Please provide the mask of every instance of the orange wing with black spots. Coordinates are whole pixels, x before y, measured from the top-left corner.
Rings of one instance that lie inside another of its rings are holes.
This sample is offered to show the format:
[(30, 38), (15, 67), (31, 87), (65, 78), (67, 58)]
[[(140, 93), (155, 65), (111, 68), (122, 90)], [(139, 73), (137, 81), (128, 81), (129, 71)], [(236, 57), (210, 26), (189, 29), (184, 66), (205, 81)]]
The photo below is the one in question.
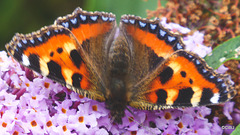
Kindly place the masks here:
[(16, 34), (13, 39), (6, 47), (9, 53), (18, 61), (23, 65), (28, 67), (64, 85), (82, 95), (100, 101), (105, 101), (104, 93), (106, 88), (105, 89), (104, 82), (105, 68), (101, 68), (106, 66), (106, 58), (108, 51), (108, 47), (113, 40), (114, 35), (116, 27), (115, 17), (112, 13), (96, 12), (95, 13), (83, 11), (81, 8), (77, 8), (73, 13), (64, 17), (59, 17), (52, 26), (45, 27), (38, 31), (28, 35)]
[(153, 76), (149, 76), (152, 81), (148, 84), (144, 86), (139, 86), (134, 89), (136, 90), (142, 88), (146, 91), (137, 92), (139, 93), (132, 98), (136, 100), (133, 100), (129, 105), (142, 109), (155, 109), (183, 107), (203, 105), (218, 104), (227, 101), (233, 97), (236, 93), (232, 85), (234, 85), (230, 81), (228, 76), (216, 73), (213, 69), (207, 66), (205, 61), (195, 54), (185, 51), (180, 51), (176, 52), (172, 55), (159, 66), (155, 72), (156, 76), (153, 78)]
[(140, 109), (151, 110), (166, 108), (182, 107), (213, 104), (224, 102), (232, 98), (235, 94), (235, 90), (233, 89), (233, 85), (230, 80), (226, 75), (222, 75), (215, 72), (209, 67), (207, 66), (205, 61), (195, 54), (185, 51), (185, 46), (178, 34), (171, 32), (162, 26), (158, 19), (153, 20), (149, 20), (134, 16), (125, 15), (121, 18), (120, 29), (121, 31), (128, 41), (131, 55), (131, 65), (128, 78), (128, 89), (129, 104), (132, 106)]
[(48, 27), (42, 28), (41, 30), (31, 34), (26, 35), (18, 34), (15, 35), (10, 43), (6, 45), (8, 52), (18, 61), (23, 65), (38, 72), (39, 73), (52, 79), (59, 82), (68, 87), (83, 95), (89, 95), (89, 97), (93, 97), (100, 101), (104, 100), (102, 93), (96, 90), (101, 86), (92, 80), (96, 80), (91, 72), (87, 66), (83, 52), (82, 48), (72, 33), (67, 29), (62, 26), (57, 26), (53, 25)]
[(105, 66), (106, 66), (106, 58), (108, 53), (108, 49), (114, 39), (114, 35), (116, 30), (116, 24), (115, 17), (116, 16), (111, 13), (99, 12), (87, 12), (83, 10), (80, 8), (76, 8), (74, 12), (73, 13), (57, 19), (54, 24), (63, 26), (70, 30), (74, 35), (82, 47), (85, 53), (89, 66), (89, 67), (94, 68), (94, 70), (102, 84), (104, 85), (107, 80), (103, 80), (107, 77), (105, 77), (106, 68), (101, 68)]
[(123, 34), (127, 39), (129, 43), (132, 53), (131, 51), (132, 56), (131, 67), (133, 71), (130, 76), (134, 77), (133, 78), (129, 80), (132, 80), (132, 84), (140, 83), (142, 79), (157, 68), (161, 63), (173, 53), (178, 50), (186, 49), (185, 48), (185, 46), (182, 41), (178, 34), (176, 34), (163, 27), (160, 23), (159, 19), (152, 20), (142, 19), (139, 17), (127, 15), (123, 15), (121, 19), (120, 25), (120, 29)]

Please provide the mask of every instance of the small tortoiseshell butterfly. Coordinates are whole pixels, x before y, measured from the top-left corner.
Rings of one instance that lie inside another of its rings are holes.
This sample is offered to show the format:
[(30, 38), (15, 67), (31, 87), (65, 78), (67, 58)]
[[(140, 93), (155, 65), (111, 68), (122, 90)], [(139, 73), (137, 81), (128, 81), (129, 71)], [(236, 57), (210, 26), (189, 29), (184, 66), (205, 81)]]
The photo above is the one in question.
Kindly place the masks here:
[(6, 47), (10, 55), (23, 65), (33, 70), (58, 82), (84, 96), (98, 101), (105, 102), (106, 106), (110, 111), (112, 116), (112, 120), (117, 123), (122, 123), (122, 118), (125, 114), (124, 111), (128, 105), (139, 109), (150, 110), (155, 110), (171, 108), (196, 106), (222, 103), (231, 99), (236, 93), (232, 84), (227, 75), (218, 74), (213, 69), (208, 66), (204, 60), (194, 53), (185, 50), (185, 46), (181, 38), (161, 25), (159, 19), (150, 20), (130, 15), (122, 15), (119, 27), (116, 24), (115, 15), (111, 13), (99, 12), (87, 12), (78, 7), (72, 14), (57, 19), (53, 25), (42, 28), (38, 31), (25, 35), (17, 33)]

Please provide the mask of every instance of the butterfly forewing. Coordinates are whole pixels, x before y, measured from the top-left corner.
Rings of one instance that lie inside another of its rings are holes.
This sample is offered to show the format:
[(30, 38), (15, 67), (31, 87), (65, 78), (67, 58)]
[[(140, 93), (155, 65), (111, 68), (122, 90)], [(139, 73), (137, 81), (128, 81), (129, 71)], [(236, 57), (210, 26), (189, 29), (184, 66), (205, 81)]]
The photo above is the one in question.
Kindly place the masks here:
[(61, 26), (52, 25), (48, 27), (43, 28), (39, 31), (27, 35), (17, 34), (10, 43), (6, 45), (8, 52), (18, 61), (23, 65), (28, 67), (64, 85), (70, 88), (83, 95), (89, 95), (87, 96), (99, 100), (104, 100), (104, 98), (98, 95), (102, 94), (96, 90), (98, 86), (93, 80), (95, 79), (89, 69), (86, 65), (86, 60), (82, 54), (83, 50), (74, 36), (69, 30)]
[(131, 49), (132, 53), (132, 58), (131, 65), (132, 71), (129, 78), (133, 77), (133, 78), (129, 80), (132, 80), (131, 84), (136, 84), (140, 83), (142, 79), (148, 75), (148, 74), (153, 72), (158, 66), (174, 52), (178, 50), (185, 49), (185, 45), (182, 43), (182, 39), (178, 35), (171, 32), (165, 28), (161, 25), (159, 19), (151, 20), (143, 19), (139, 17), (127, 15), (125, 15), (121, 17), (120, 28), (124, 33), (129, 41), (129, 45)]
[(87, 12), (83, 10), (80, 8), (76, 8), (74, 12), (71, 14), (67, 15), (63, 17), (59, 17), (55, 22), (56, 25), (61, 25), (65, 27), (71, 31), (74, 35), (82, 47), (84, 51), (84, 53), (87, 59), (87, 65), (93, 71), (94, 71), (95, 76), (99, 78), (98, 79), (93, 81), (101, 82), (100, 83), (105, 86), (106, 80), (103, 79), (105, 79), (106, 65), (108, 49), (112, 42), (114, 37), (116, 26), (115, 15), (111, 14), (112, 13), (98, 12)]

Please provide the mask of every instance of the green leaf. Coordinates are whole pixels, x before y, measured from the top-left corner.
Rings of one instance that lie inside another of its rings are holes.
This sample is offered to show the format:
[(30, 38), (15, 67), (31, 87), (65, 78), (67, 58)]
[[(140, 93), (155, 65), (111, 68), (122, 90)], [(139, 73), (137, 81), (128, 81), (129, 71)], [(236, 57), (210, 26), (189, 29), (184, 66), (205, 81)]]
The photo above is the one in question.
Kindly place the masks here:
[(221, 44), (215, 48), (214, 47), (213, 51), (204, 58), (208, 65), (214, 69), (216, 69), (225, 62), (233, 59), (238, 60), (240, 60), (240, 36), (238, 36), (236, 37), (231, 39)]
[(240, 133), (240, 123), (231, 134), (232, 135), (239, 135)]

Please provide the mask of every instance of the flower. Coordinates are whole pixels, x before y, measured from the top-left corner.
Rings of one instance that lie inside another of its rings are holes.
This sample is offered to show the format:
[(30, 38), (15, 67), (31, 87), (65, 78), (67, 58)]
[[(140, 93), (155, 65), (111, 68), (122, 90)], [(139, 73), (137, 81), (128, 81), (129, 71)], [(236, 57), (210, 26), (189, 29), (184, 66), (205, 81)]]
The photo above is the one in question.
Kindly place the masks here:
[(183, 39), (185, 44), (186, 44), (186, 49), (193, 52), (197, 54), (201, 57), (204, 57), (212, 51), (211, 47), (206, 47), (204, 44), (203, 46), (204, 34), (198, 31), (197, 31), (192, 34), (194, 35), (189, 35)]
[(1, 115), (0, 124), (1, 124), (0, 128), (2, 132), (7, 132), (12, 131), (13, 128), (15, 124), (16, 119), (15, 118), (16, 113), (12, 110), (6, 110), (2, 116)]
[(235, 103), (233, 102), (226, 102), (223, 109), (223, 114), (230, 120), (232, 120), (232, 118), (230, 114), (233, 112), (233, 108)]
[(170, 30), (175, 32), (176, 31), (181, 32), (179, 33), (185, 34), (189, 33), (191, 30), (188, 28), (187, 28), (175, 23), (170, 23), (172, 22), (168, 23), (167, 24), (167, 19), (168, 18), (165, 17), (161, 18), (161, 24), (166, 28), (170, 29)]
[(227, 66), (226, 68), (223, 64), (215, 71), (222, 74), (226, 72), (228, 70)]
[(214, 117), (213, 120), (214, 121), (213, 126), (210, 131), (212, 135), (213, 134), (217, 134), (216, 135), (218, 134), (221, 135), (223, 133), (222, 128), (218, 125), (219, 121), (218, 120), (219, 118), (218, 117)]
[(227, 117), (227, 119), (232, 121), (232, 125), (228, 124), (228, 123), (222, 127), (228, 127), (223, 129), (225, 130), (223, 132), (226, 134), (231, 134), (232, 132), (233, 130), (234, 132), (234, 128), (238, 126), (240, 122), (240, 110), (234, 107), (234, 104), (236, 103), (232, 102), (228, 101), (230, 102), (225, 103), (223, 110), (223, 114)]

